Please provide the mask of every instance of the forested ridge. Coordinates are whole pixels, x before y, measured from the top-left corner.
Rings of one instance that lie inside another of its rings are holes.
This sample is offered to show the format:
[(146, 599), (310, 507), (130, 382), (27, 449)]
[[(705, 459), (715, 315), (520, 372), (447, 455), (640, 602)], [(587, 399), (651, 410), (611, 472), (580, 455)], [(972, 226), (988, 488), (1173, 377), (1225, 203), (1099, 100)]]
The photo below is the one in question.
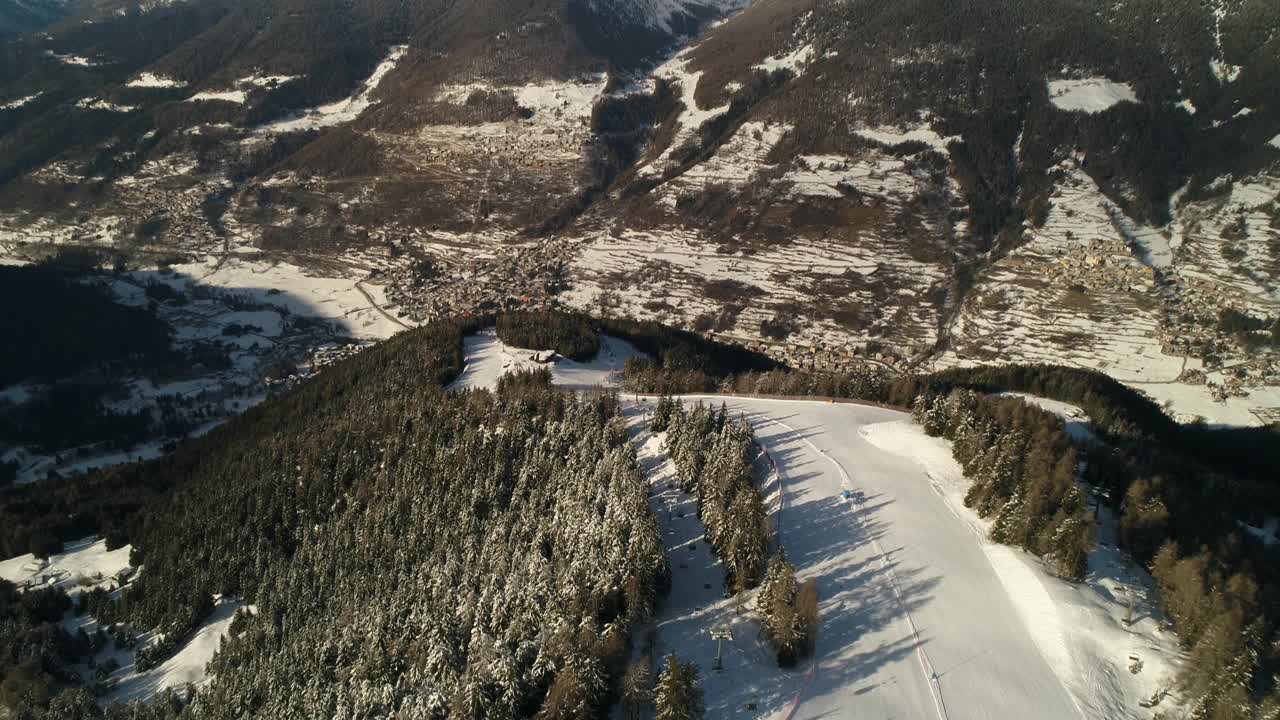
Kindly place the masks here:
[[(611, 395), (580, 398), (551, 389), (544, 374), (510, 377), (496, 390), (447, 394), (440, 385), (460, 370), (463, 327), (444, 322), (377, 347), (264, 405), (166, 460), (120, 470), (122, 487), (178, 472), (178, 484), (150, 499), (131, 521), (111, 532), (112, 542), (131, 541), (146, 572), (113, 602), (100, 593), (83, 603), (105, 622), (160, 630), (160, 646), (177, 646), (204, 617), (214, 594), (243, 598), (258, 608), (236, 621), (233, 636), (211, 666), (219, 681), (184, 711), (191, 717), (364, 717), (395, 713), (397, 717), (594, 717), (610, 703), (629, 653), (631, 627), (651, 615), (667, 577), (666, 562), (642, 475)], [(6, 662), (6, 682), (27, 688), (10, 694), (20, 717), (80, 717), (49, 712), (44, 703), (65, 685), (55, 657), (26, 668), (19, 654), (14, 666)], [(83, 695), (70, 689), (55, 708)]]
[[(215, 593), (252, 601), (259, 611), (236, 621), (234, 637), (213, 664), (219, 680), (184, 712), (201, 717), (268, 716), (355, 716), (398, 709), (410, 717), (479, 717), (480, 708), (504, 707), (504, 717), (578, 717), (601, 710), (620, 694), (631, 625), (654, 611), (667, 573), (638, 468), (610, 396), (577, 399), (549, 388), (547, 371), (507, 377), (495, 392), (443, 392), (463, 365), (462, 338), (497, 318), (431, 324), (359, 354), (159, 461), (102, 472), (82, 480), (0, 493), (1, 538), (11, 556), (37, 544), (101, 532), (113, 547), (131, 542), (146, 570), (120, 600), (91, 594), (83, 606), (131, 633), (158, 627), (165, 638), (141, 657), (145, 664), (163, 659), (202, 620)], [(1149, 400), (1099, 375), (1052, 367), (977, 369), (899, 378), (872, 371), (830, 375), (780, 369), (768, 359), (657, 325), (567, 316), (538, 331), (551, 315), (508, 316), (506, 331), (545, 338), (538, 344), (586, 343), (601, 331), (628, 339), (655, 359), (627, 363), (628, 389), (842, 397), (914, 409), (926, 432), (947, 436), (973, 484), (966, 502), (994, 522), (993, 539), (1038, 553), (1065, 578), (1083, 577), (1091, 524), (1076, 468), (1120, 517), (1120, 544), (1154, 572), (1163, 605), (1191, 656), (1178, 689), (1199, 718), (1261, 718), (1274, 707), (1279, 655), (1275, 551), (1249, 538), (1236, 524), (1238, 496), (1232, 478), (1171, 443), (1188, 429), (1153, 417)], [(781, 553), (769, 559), (764, 511), (747, 463), (750, 429), (707, 408), (686, 409), (666, 398), (656, 419), (685, 488), (696, 493), (708, 540), (726, 567), (726, 588), (735, 592), (764, 582), (758, 603), (781, 661), (804, 653), (806, 604), (817, 601)], [(0, 592), (10, 624), (5, 703), (17, 697), (43, 708), (90, 706), (59, 671), (85, 641), (60, 635), (36, 611), (14, 609), (32, 597)], [(1073, 447), (1058, 417), (997, 391), (1028, 391), (1085, 406), (1106, 445)], [(161, 718), (180, 709), (168, 700), (145, 711)]]
[(600, 347), (599, 336), (589, 318), (580, 315), (546, 312), (534, 313), (504, 313), (497, 316), (495, 323), (497, 336), (505, 343), (516, 347), (540, 350), (553, 350), (564, 357), (584, 362), (595, 356)]

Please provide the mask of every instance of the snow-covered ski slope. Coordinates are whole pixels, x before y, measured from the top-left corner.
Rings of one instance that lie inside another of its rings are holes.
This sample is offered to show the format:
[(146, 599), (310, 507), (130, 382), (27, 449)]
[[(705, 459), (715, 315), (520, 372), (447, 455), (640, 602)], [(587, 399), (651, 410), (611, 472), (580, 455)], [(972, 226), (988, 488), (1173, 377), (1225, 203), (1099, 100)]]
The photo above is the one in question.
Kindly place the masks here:
[[(625, 397), (641, 462), (652, 484), (651, 504), (662, 526), (673, 573), (671, 592), (656, 623), (658, 655), (674, 652), (700, 666), (709, 718), (754, 717), (787, 720), (854, 718), (969, 719), (1148, 719), (1172, 702), (1150, 709), (1139, 704), (1170, 686), (1179, 655), (1174, 635), (1161, 632), (1158, 614), (1151, 609), (1150, 578), (1108, 543), (1090, 555), (1090, 574), (1085, 583), (1073, 584), (1051, 577), (1033, 555), (987, 541), (984, 522), (961, 504), (967, 483), (944, 440), (927, 437), (904, 412), (857, 404), (719, 396), (685, 397), (686, 404), (701, 401), (746, 416), (778, 471), (765, 490), (774, 526), (802, 580), (817, 580), (821, 600), (816, 662), (781, 671), (759, 633), (750, 597), (739, 614), (735, 598), (724, 598), (722, 567), (704, 542), (693, 498), (680, 492), (660, 439), (641, 427), (656, 401)], [(529, 351), (505, 347), (490, 331), (466, 339), (466, 370), (453, 387), (493, 387), (502, 374), (533, 363)], [(554, 362), (553, 381), (563, 386), (613, 384), (631, 346), (608, 338), (593, 363)], [(731, 627), (733, 640), (725, 643), (723, 673), (713, 671), (716, 648), (710, 629)], [(1124, 624), (1131, 595), (1134, 599), (1133, 624)]]
[[(668, 519), (662, 499), (654, 507), (670, 537), (674, 587), (658, 624), (658, 653), (674, 652), (697, 663), (703, 674), (709, 717), (828, 718), (1150, 718), (1154, 711), (1138, 705), (1171, 679), (1175, 639), (1158, 635), (1157, 623), (1142, 608), (1132, 629), (1120, 623), (1125, 607), (1093, 580), (1078, 587), (1048, 576), (1033, 556), (988, 542), (950, 490), (958, 471), (943, 442), (923, 435), (904, 413), (868, 406), (710, 396), (700, 399), (746, 416), (779, 470), (782, 501), (772, 503), (783, 546), (804, 580), (817, 579), (821, 598), (816, 663), (779, 671), (748, 615), (737, 616), (733, 599), (723, 598), (722, 572), (702, 542), (690, 551), (692, 500), (675, 506), (687, 516)], [(669, 464), (653, 456), (658, 443), (650, 438), (639, 453), (655, 485), (655, 499), (667, 493)], [(725, 672), (712, 671), (716, 649), (707, 629), (732, 626), (735, 640), (725, 645)], [(1139, 674), (1129, 672), (1131, 654), (1145, 661)], [(757, 703), (759, 714), (745, 712), (749, 703)]]

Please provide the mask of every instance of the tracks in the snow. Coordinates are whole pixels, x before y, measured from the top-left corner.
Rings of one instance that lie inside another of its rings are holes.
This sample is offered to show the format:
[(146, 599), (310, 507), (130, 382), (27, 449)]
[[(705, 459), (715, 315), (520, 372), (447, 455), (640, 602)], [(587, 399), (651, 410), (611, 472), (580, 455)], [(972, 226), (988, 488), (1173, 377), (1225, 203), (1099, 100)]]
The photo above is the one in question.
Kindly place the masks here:
[[(854, 518), (862, 534), (870, 539), (880, 565), (886, 574), (890, 588), (901, 609), (910, 630), (916, 654), (930, 691), (939, 720), (949, 720), (937, 673), (928, 657), (916, 626), (900, 590), (898, 579), (886, 552), (872, 534), (866, 532), (863, 517), (866, 511), (862, 495), (853, 491), (851, 503), (855, 506)], [(760, 413), (757, 417), (768, 423), (773, 424), (795, 434), (818, 455), (829, 461), (837, 470), (841, 478), (843, 489), (854, 491), (852, 478), (840, 463), (810, 440), (800, 435), (796, 429), (782, 422)], [(819, 664), (815, 653), (810, 679), (815, 674)], [(778, 467), (780, 482), (786, 478)], [(797, 697), (797, 705), (804, 690), (803, 686)]]

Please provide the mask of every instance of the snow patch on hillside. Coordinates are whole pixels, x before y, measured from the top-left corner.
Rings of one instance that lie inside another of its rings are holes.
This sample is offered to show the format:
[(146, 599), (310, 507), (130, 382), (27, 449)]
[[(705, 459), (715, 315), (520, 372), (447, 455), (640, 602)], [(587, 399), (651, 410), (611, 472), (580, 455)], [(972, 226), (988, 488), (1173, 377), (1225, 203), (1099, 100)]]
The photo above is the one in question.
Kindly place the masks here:
[(1216, 59), (1211, 59), (1210, 64), (1211, 70), (1216, 79), (1223, 84), (1229, 84), (1235, 82), (1241, 74), (1243, 68), (1241, 66), (1232, 64)]
[(1278, 134), (1269, 141), (1268, 140), (1268, 145), (1280, 149), (1280, 134)]
[(905, 172), (906, 162), (895, 158), (878, 156), (865, 159), (855, 159), (840, 155), (805, 155), (799, 157), (784, 177), (783, 181), (792, 184), (792, 194), (822, 197), (842, 197), (844, 193), (841, 188), (855, 188), (859, 191), (877, 195), (896, 194), (910, 195), (916, 191), (915, 181)]
[(18, 109), (32, 102), (42, 95), (43, 95), (43, 92), (37, 92), (37, 93), (10, 101), (0, 106), (0, 110), (13, 110)]
[(687, 142), (695, 138), (699, 128), (706, 121), (729, 110), (729, 104), (709, 109), (703, 109), (698, 106), (695, 97), (703, 71), (689, 71), (689, 47), (676, 55), (653, 72), (655, 77), (664, 78), (679, 86), (681, 108), (676, 119), (677, 127), (672, 140), (660, 156), (638, 170), (641, 175), (658, 175), (665, 169), (673, 152)]
[(148, 72), (144, 72), (139, 75), (127, 83), (127, 87), (138, 88), (179, 88), (184, 87), (188, 84), (183, 81), (177, 80)]
[(188, 98), (188, 101), (194, 102), (209, 101), (220, 101), (238, 104), (244, 104), (247, 99), (247, 93), (242, 90), (228, 90), (224, 91), (202, 91)]
[(812, 45), (804, 45), (785, 55), (767, 57), (760, 63), (752, 67), (771, 73), (780, 70), (787, 70), (796, 75), (801, 75), (804, 67), (808, 65), (814, 56), (814, 49)]
[(233, 89), (223, 90), (208, 90), (202, 91), (188, 98), (188, 102), (213, 101), (220, 101), (238, 104), (243, 104), (247, 101), (249, 93), (254, 89), (272, 89), (282, 84), (298, 79), (301, 76), (281, 75), (263, 76), (253, 75), (235, 81)]
[(768, 124), (757, 121), (750, 121), (743, 124), (728, 141), (722, 144), (711, 158), (690, 168), (679, 176), (674, 178), (662, 188), (662, 202), (674, 208), (680, 191), (698, 191), (710, 184), (723, 184), (739, 188), (754, 179), (759, 170), (774, 167), (765, 161), (770, 152), (792, 128), (789, 124), (779, 123)]
[(265, 76), (254, 75), (237, 80), (235, 85), (238, 87), (273, 88), (300, 78), (302, 76), (292, 75), (275, 75)]
[(72, 54), (61, 54), (57, 53), (52, 50), (47, 50), (46, 55), (65, 65), (83, 67), (95, 67), (101, 65), (101, 63), (92, 59)]
[(952, 136), (944, 137), (927, 125), (923, 125), (906, 129), (889, 126), (883, 126), (875, 128), (856, 130), (855, 134), (867, 139), (892, 147), (907, 142), (918, 142), (923, 143), (945, 154), (950, 143), (962, 141), (961, 136)]
[(1129, 84), (1116, 82), (1100, 77), (1082, 79), (1068, 79), (1052, 80), (1047, 82), (1050, 99), (1054, 106), (1062, 110), (1092, 113), (1102, 112), (1122, 102), (1138, 102), (1137, 96)]
[(114, 550), (107, 550), (105, 541), (92, 537), (66, 544), (62, 552), (51, 556), (46, 560), (40, 560), (30, 553), (0, 561), (0, 577), (19, 586), (40, 587), (56, 587), (72, 595), (95, 587), (113, 584), (118, 573), (130, 567), (129, 560), (131, 546), (127, 545)]
[(90, 110), (111, 112), (124, 113), (131, 112), (136, 109), (134, 106), (128, 106), (120, 105), (98, 98), (83, 98), (76, 103), (77, 108)]
[(388, 55), (375, 69), (356, 94), (346, 99), (325, 105), (301, 111), (286, 119), (266, 124), (258, 129), (259, 134), (282, 133), (316, 129), (338, 125), (354, 120), (369, 107), (374, 104), (373, 95), (384, 77), (394, 69), (407, 52), (408, 46), (395, 46)]

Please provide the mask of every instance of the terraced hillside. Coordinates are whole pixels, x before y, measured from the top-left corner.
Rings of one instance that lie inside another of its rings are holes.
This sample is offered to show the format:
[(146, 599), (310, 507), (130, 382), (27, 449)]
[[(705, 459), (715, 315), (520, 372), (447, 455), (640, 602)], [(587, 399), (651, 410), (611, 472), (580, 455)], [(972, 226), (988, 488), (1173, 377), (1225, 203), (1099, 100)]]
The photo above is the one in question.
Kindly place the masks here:
[(1262, 424), (1280, 409), (1277, 357), (1280, 160), (1280, 10), (1261, 0), (1162, 3), (1043, 0), (1032, 2), (733, 1), (344, 4), (203, 0), (171, 5), (86, 4), (44, 33), (7, 42), (0, 84), (0, 245), (9, 257), (33, 259), (65, 246), (83, 247), (148, 268), (162, 261), (215, 285), (244, 286), (245, 276), (279, 268), (299, 283), (322, 277), (359, 285), (390, 331), (435, 317), (500, 307), (557, 305), (668, 322), (760, 347), (799, 364), (836, 368), (868, 362), (901, 369), (1036, 359), (1103, 369), (1173, 405), (1175, 412), (1238, 424)]

